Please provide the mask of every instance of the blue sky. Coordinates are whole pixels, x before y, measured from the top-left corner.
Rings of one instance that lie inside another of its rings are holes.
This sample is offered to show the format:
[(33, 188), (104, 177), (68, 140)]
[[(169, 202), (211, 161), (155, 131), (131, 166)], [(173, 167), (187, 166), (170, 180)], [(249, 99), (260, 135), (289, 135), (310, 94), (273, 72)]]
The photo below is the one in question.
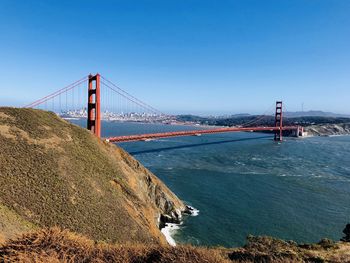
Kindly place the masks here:
[(237, 113), (241, 112), (258, 113), (263, 112), (277, 99), (282, 99), (290, 110), (300, 110), (303, 102), (305, 110), (317, 109), (350, 114), (350, 0), (244, 0), (218, 1), (200, 0), (78, 1), (55, 1), (45, 0), (27, 1), (0, 0), (0, 28), (1, 32), (0, 51), (1, 94), (0, 105), (23, 105), (60, 88), (90, 73), (99, 72), (132, 94), (163, 111), (171, 113)]

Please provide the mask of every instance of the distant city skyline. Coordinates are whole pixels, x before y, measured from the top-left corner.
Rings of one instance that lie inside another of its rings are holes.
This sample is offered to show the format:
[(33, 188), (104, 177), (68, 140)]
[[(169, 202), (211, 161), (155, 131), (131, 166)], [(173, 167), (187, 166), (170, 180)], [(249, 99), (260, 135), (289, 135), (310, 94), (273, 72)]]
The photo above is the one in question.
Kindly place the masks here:
[(0, 56), (1, 88), (0, 105), (22, 106), (56, 90), (90, 73), (99, 72), (136, 97), (164, 112), (173, 114), (186, 113), (202, 115), (236, 114), (240, 113), (261, 114), (277, 100), (284, 100), (288, 111), (317, 110), (350, 115), (350, 50), (350, 1), (336, 0), (290, 0), (235, 0), (211, 1), (207, 0), (151, 1), (144, 0), (134, 1), (20, 1), (2, 0), (0, 4), (0, 27), (3, 37), (0, 43)]

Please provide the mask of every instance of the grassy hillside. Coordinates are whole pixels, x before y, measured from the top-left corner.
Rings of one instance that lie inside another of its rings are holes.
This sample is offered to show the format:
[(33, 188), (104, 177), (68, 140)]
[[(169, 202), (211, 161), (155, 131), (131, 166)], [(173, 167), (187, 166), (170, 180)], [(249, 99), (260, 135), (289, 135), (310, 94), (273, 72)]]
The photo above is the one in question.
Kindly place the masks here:
[(287, 242), (267, 237), (250, 237), (246, 246), (242, 248), (233, 249), (217, 248), (208, 248), (188, 246), (180, 246), (174, 247), (158, 245), (136, 244), (123, 244), (109, 245), (101, 243), (96, 243), (82, 236), (66, 231), (62, 231), (56, 228), (42, 230), (27, 234), (20, 238), (15, 240), (8, 241), (4, 246), (0, 247), (0, 259), (6, 262), (43, 262), (100, 262), (133, 263), (150, 262), (154, 263), (159, 262), (196, 263), (207, 262), (205, 263), (252, 262), (281, 263), (308, 262), (312, 263), (323, 262), (328, 262), (341, 263), (350, 262), (350, 243), (334, 243), (328, 240), (324, 240), (318, 244), (308, 245), (298, 245), (293, 242)]
[(134, 159), (121, 149), (111, 144), (101, 141), (86, 130), (62, 120), (52, 113), (30, 109), (0, 108), (0, 241), (14, 236), (19, 233), (38, 228), (57, 226), (83, 234), (92, 239), (110, 242), (144, 242), (157, 244), (166, 242), (158, 228), (158, 219), (161, 213), (175, 217), (179, 214), (178, 210), (184, 209), (184, 205), (166, 186)]

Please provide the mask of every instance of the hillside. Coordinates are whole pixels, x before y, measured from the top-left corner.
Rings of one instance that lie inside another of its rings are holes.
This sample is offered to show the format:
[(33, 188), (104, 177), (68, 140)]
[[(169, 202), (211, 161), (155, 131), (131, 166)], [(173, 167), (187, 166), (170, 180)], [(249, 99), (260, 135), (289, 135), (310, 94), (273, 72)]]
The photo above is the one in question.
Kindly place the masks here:
[(165, 185), (137, 161), (119, 147), (99, 140), (88, 131), (58, 118), (55, 114), (39, 110), (10, 108), (2, 107), (0, 113), (0, 242), (24, 232), (41, 228), (57, 226), (82, 234), (96, 241), (115, 242), (139, 242), (151, 244), (162, 244), (166, 242), (158, 227), (160, 215), (168, 215), (161, 217), (177, 220), (185, 206)]

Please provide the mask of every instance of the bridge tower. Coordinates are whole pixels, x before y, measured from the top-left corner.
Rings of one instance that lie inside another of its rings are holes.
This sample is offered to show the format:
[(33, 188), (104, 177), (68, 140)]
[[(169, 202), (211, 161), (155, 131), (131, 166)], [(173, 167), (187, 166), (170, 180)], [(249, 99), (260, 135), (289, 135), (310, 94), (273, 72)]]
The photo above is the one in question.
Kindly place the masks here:
[(90, 74), (88, 77), (88, 104), (87, 111), (88, 115), (87, 120), (87, 129), (93, 133), (98, 137), (102, 136), (101, 135), (101, 125), (100, 104), (100, 75), (98, 74), (94, 75), (94, 76)]
[(275, 127), (280, 129), (276, 130), (275, 129), (275, 133), (274, 140), (277, 141), (282, 141), (283, 127), (283, 105), (282, 101), (277, 101), (276, 103), (275, 120)]

